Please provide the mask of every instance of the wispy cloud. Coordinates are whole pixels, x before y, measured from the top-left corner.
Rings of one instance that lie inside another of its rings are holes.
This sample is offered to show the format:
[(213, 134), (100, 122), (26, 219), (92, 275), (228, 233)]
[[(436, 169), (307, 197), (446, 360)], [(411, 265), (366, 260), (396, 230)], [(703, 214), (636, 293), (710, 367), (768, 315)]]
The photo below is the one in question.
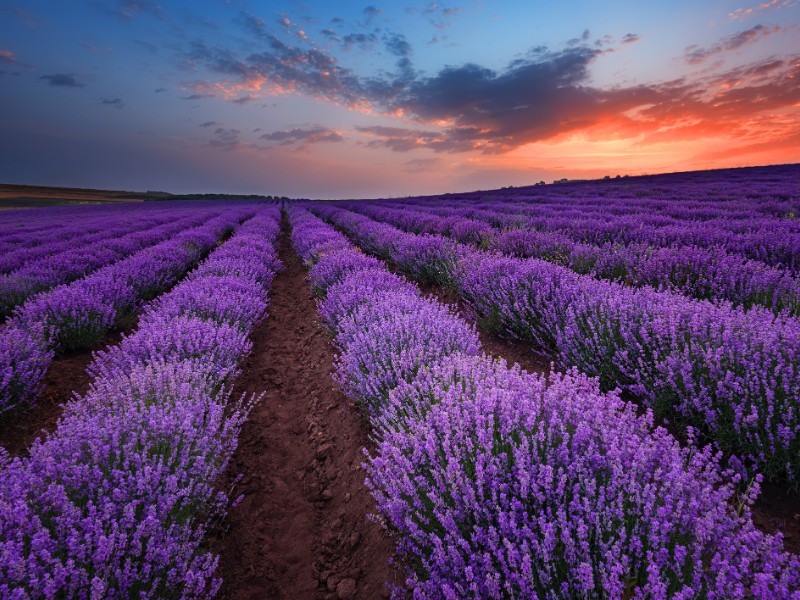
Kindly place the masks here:
[(429, 172), (441, 167), (442, 160), (436, 157), (431, 158), (427, 158), (413, 159), (409, 160), (404, 163), (404, 170), (409, 173), (420, 173)]
[(0, 50), (0, 63), (7, 63), (14, 64), (18, 62), (13, 51), (9, 50)]
[(108, 106), (118, 109), (122, 109), (125, 105), (121, 98), (116, 97), (114, 98), (106, 98), (101, 100), (101, 104)]
[(786, 7), (792, 6), (797, 4), (797, 0), (768, 0), (770, 1), (760, 3), (755, 6), (737, 9), (728, 15), (731, 19), (738, 20), (743, 20), (759, 12), (771, 9), (780, 9)]
[(26, 9), (18, 6), (5, 6), (0, 8), (0, 12), (7, 14), (19, 21), (29, 28), (38, 28), (41, 24), (41, 20), (36, 16)]
[[(462, 11), (462, 6), (455, 6), (449, 7), (439, 2), (430, 2), (420, 11), (423, 17), (435, 28), (439, 30), (444, 30), (451, 26), (454, 19), (459, 16)], [(417, 8), (407, 8), (406, 13), (412, 15), (417, 13)]]
[(371, 24), (373, 20), (382, 14), (383, 10), (377, 7), (371, 5), (364, 8), (363, 13), (366, 19), (366, 24)]
[(717, 43), (707, 48), (704, 48), (693, 45), (686, 48), (684, 59), (689, 64), (695, 65), (700, 64), (715, 56), (728, 52), (734, 51), (748, 45), (753, 44), (767, 37), (783, 30), (780, 26), (768, 26), (760, 24), (732, 35), (724, 37)]
[(115, 10), (116, 14), (126, 20), (132, 20), (142, 14), (148, 14), (160, 19), (164, 18), (164, 12), (160, 4), (147, 0), (118, 0), (117, 5)]
[(214, 137), (209, 141), (209, 145), (216, 148), (229, 151), (234, 150), (239, 147), (241, 143), (239, 137), (241, 131), (237, 129), (231, 129), (220, 127), (214, 130)]
[(307, 128), (294, 128), (287, 130), (276, 131), (261, 135), (259, 139), (276, 142), (281, 146), (293, 146), (298, 149), (303, 149), (313, 144), (322, 143), (332, 143), (344, 141), (343, 135), (335, 130), (321, 126), (315, 126)]
[(621, 38), (621, 43), (626, 44), (630, 44), (635, 43), (641, 40), (643, 38), (639, 34), (629, 33)]
[(85, 84), (76, 79), (72, 74), (55, 74), (51, 75), (45, 75), (40, 77), (41, 80), (47, 81), (50, 86), (59, 87), (80, 88), (85, 87)]
[(111, 53), (114, 50), (109, 46), (102, 46), (89, 43), (82, 43), (81, 46), (89, 52), (93, 54), (99, 55)]

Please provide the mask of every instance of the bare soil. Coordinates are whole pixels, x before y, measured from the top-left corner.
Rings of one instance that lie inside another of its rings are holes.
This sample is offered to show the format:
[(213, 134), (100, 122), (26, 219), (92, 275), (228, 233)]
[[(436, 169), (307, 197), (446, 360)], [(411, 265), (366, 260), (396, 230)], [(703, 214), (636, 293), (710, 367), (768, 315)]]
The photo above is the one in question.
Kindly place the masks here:
[[(84, 394), (88, 389), (92, 379), (85, 371), (92, 359), (92, 351), (87, 350), (56, 357), (50, 365), (44, 379), (43, 387), (32, 406), (23, 406), (5, 415), (0, 423), (0, 446), (4, 447), (11, 456), (25, 456), (35, 439), (55, 430), (58, 420), (62, 414), (65, 404), (76, 395)], [(119, 343), (122, 332), (115, 331), (106, 335), (99, 348)]]
[(375, 505), (364, 483), (363, 448), (370, 445), (365, 421), (354, 403), (347, 399), (332, 378), (334, 353), (319, 319), (301, 261), (291, 246), (285, 219), (278, 252), (285, 267), (273, 281), (268, 317), (252, 332), (253, 350), (242, 366), (243, 372), (234, 385), (235, 394), (267, 393), (254, 409), (244, 427), (225, 478), (233, 497), (244, 494), (243, 500), (230, 511), (225, 527), (211, 543), (221, 555), (219, 573), (223, 578), (221, 597), (228, 599), (290, 599), (377, 598), (388, 597), (387, 581), (396, 585), (402, 581), (398, 567), (393, 567), (393, 545), (384, 529), (370, 518)]

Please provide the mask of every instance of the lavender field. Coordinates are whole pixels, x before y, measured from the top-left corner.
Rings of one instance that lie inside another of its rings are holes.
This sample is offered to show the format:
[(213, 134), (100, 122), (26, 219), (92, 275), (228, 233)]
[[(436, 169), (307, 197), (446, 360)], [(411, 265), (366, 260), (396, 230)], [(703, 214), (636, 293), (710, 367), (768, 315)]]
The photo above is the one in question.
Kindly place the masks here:
[[(800, 164), (569, 182), (436, 196), (326, 202), (305, 200), (172, 200), (102, 206), (64, 206), (0, 212), (0, 598), (620, 598), (800, 598)], [(52, 402), (59, 385), (70, 399)]]

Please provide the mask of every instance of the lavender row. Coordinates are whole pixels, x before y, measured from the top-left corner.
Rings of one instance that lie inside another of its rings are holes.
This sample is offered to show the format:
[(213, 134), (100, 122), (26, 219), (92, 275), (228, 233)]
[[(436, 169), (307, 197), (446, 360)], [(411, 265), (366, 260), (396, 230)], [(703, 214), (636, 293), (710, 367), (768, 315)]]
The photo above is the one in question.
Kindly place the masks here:
[(278, 207), (264, 208), (204, 261), (186, 280), (148, 306), (135, 333), (125, 337), (119, 346), (97, 353), (90, 369), (95, 378), (88, 393), (70, 403), (55, 432), (33, 446), (29, 458), (3, 459), (0, 468), (0, 596), (7, 598), (197, 598), (214, 596), (221, 582), (215, 575), (218, 558), (203, 541), (210, 526), (222, 519), (231, 501), (214, 484), (236, 448), (238, 434), (256, 398), (232, 399), (229, 385), (239, 362), (251, 349), (248, 333), (265, 314), (272, 279), (280, 266), (275, 246), (278, 230)]
[(337, 224), (369, 251), (390, 259), (416, 278), (453, 288), (485, 327), (492, 332), (522, 340), (555, 357), (562, 368), (577, 367), (587, 374), (599, 377), (603, 389), (620, 388), (630, 390), (654, 410), (657, 416), (700, 427), (727, 451), (744, 460), (744, 468), (756, 468), (772, 480), (784, 480), (797, 487), (800, 479), (800, 321), (756, 307), (748, 311), (646, 288), (635, 289), (581, 275), (544, 261), (515, 259), (458, 244), (441, 236), (411, 235), (358, 214), (329, 206), (318, 206), (314, 210)]
[(761, 534), (753, 527), (748, 506), (758, 493), (755, 488), (742, 498), (720, 473), (717, 455), (693, 446), (683, 450), (662, 428), (654, 428), (651, 414), (641, 417), (614, 392), (601, 394), (597, 382), (574, 371), (544, 379), (481, 355), (475, 331), (440, 304), (422, 296), (417, 288), (354, 248), (340, 234), (299, 208), (291, 209), (294, 243), (309, 266), (312, 286), (320, 297), (320, 310), (338, 348), (337, 375), (345, 390), (367, 408), (377, 445), (367, 464), (368, 482), (386, 524), (398, 534), (399, 548), (410, 568), (407, 583), (415, 598), (603, 597), (614, 598), (790, 598), (800, 587), (800, 559), (782, 552), (780, 538)]
[(6, 317), (19, 305), (35, 294), (48, 290), (58, 285), (75, 280), (144, 248), (161, 242), (182, 230), (198, 226), (219, 214), (217, 210), (184, 214), (172, 212), (157, 219), (144, 220), (133, 226), (107, 230), (99, 240), (91, 241), (79, 237), (70, 242), (63, 242), (59, 252), (31, 261), (10, 273), (0, 274), (0, 319)]
[[(94, 233), (101, 231), (104, 225), (111, 223), (115, 225), (132, 218), (132, 213), (151, 212), (141, 205), (122, 205), (86, 206), (68, 206), (41, 208), (34, 211), (28, 210), (4, 211), (0, 216), (0, 249), (3, 253), (24, 248), (30, 249), (40, 245), (67, 240), (78, 232), (90, 231)], [(157, 207), (154, 212), (164, 209)], [(77, 229), (79, 225), (83, 225), (83, 229)], [(35, 220), (30, 217), (36, 215)]]
[(595, 244), (612, 243), (638, 243), (661, 246), (715, 246), (776, 266), (782, 266), (797, 272), (800, 265), (800, 185), (800, 166), (790, 165), (781, 167), (722, 172), (673, 174), (668, 176), (628, 178), (614, 181), (583, 182), (408, 199), (397, 202), (437, 210), (442, 203), (457, 203), (467, 209), (471, 207), (489, 217), (497, 226), (543, 229), (567, 235), (573, 240)]
[(138, 304), (154, 297), (171, 286), (217, 244), (220, 239), (242, 221), (253, 214), (253, 208), (241, 208), (212, 219), (202, 226), (185, 230), (168, 240), (140, 251), (127, 258), (94, 272), (87, 277), (36, 296), (17, 309), (0, 332), (0, 414), (28, 401), (35, 395), (55, 354), (76, 350), (90, 349), (98, 344), (109, 330), (137, 309)]
[(74, 251), (84, 245), (98, 245), (124, 235), (159, 225), (175, 215), (170, 213), (157, 215), (145, 213), (138, 219), (127, 218), (123, 219), (116, 215), (103, 215), (91, 220), (75, 223), (62, 229), (61, 235), (54, 239), (54, 234), (49, 232), (49, 238), (42, 243), (30, 246), (23, 241), (16, 242), (13, 247), (4, 252), (0, 261), (0, 273), (10, 273), (41, 260), (66, 252)]
[[(471, 211), (452, 205), (439, 206), (435, 211), (413, 205), (399, 209), (390, 204), (354, 202), (341, 205), (346, 208), (392, 224), (410, 232), (438, 234), (521, 258), (538, 258), (567, 267), (578, 273), (637, 287), (650, 286), (675, 292), (699, 299), (724, 300), (745, 308), (760, 304), (776, 312), (788, 311), (792, 315), (800, 315), (800, 280), (786, 269), (771, 267), (761, 262), (730, 253), (719, 247), (654, 247), (638, 243), (623, 245), (608, 243), (600, 246), (574, 241), (557, 231), (538, 231), (525, 228), (499, 229), (490, 224), (488, 218), (473, 214), (471, 219), (462, 215)], [(498, 214), (489, 210), (490, 215)]]
[(192, 207), (186, 203), (164, 204), (139, 204), (119, 206), (88, 207), (84, 206), (74, 207), (67, 213), (60, 211), (48, 219), (48, 212), (54, 209), (42, 208), (32, 211), (22, 211), (26, 217), (23, 227), (0, 226), (0, 251), (2, 255), (0, 262), (0, 272), (9, 272), (18, 268), (27, 261), (35, 260), (67, 249), (79, 240), (90, 242), (106, 239), (118, 229), (127, 232), (147, 227), (149, 222), (158, 221), (171, 215), (186, 214), (193, 210), (214, 210), (213, 206)]
[(484, 210), (472, 213), (475, 218), (485, 218), (504, 227), (522, 228), (558, 233), (574, 241), (598, 245), (620, 245), (637, 244), (660, 247), (679, 247), (686, 246), (715, 247), (776, 267), (784, 268), (796, 273), (800, 270), (800, 233), (796, 219), (754, 217), (750, 220), (741, 220), (741, 215), (697, 222), (686, 219), (669, 219), (637, 211), (616, 218), (598, 211), (594, 214), (576, 214), (564, 207), (542, 212), (536, 207), (501, 202), (484, 206)]

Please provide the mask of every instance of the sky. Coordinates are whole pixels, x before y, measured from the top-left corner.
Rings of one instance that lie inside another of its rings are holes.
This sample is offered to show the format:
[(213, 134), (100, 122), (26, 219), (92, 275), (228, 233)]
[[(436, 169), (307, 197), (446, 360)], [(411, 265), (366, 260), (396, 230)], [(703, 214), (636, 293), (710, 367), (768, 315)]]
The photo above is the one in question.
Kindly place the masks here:
[(217, 0), (13, 0), (0, 3), (0, 182), (169, 192), (254, 193), (311, 198), (393, 197), (495, 188), (554, 180), (800, 162), (800, 0), (662, 1), (631, 0), (394, 2), (390, 3)]

